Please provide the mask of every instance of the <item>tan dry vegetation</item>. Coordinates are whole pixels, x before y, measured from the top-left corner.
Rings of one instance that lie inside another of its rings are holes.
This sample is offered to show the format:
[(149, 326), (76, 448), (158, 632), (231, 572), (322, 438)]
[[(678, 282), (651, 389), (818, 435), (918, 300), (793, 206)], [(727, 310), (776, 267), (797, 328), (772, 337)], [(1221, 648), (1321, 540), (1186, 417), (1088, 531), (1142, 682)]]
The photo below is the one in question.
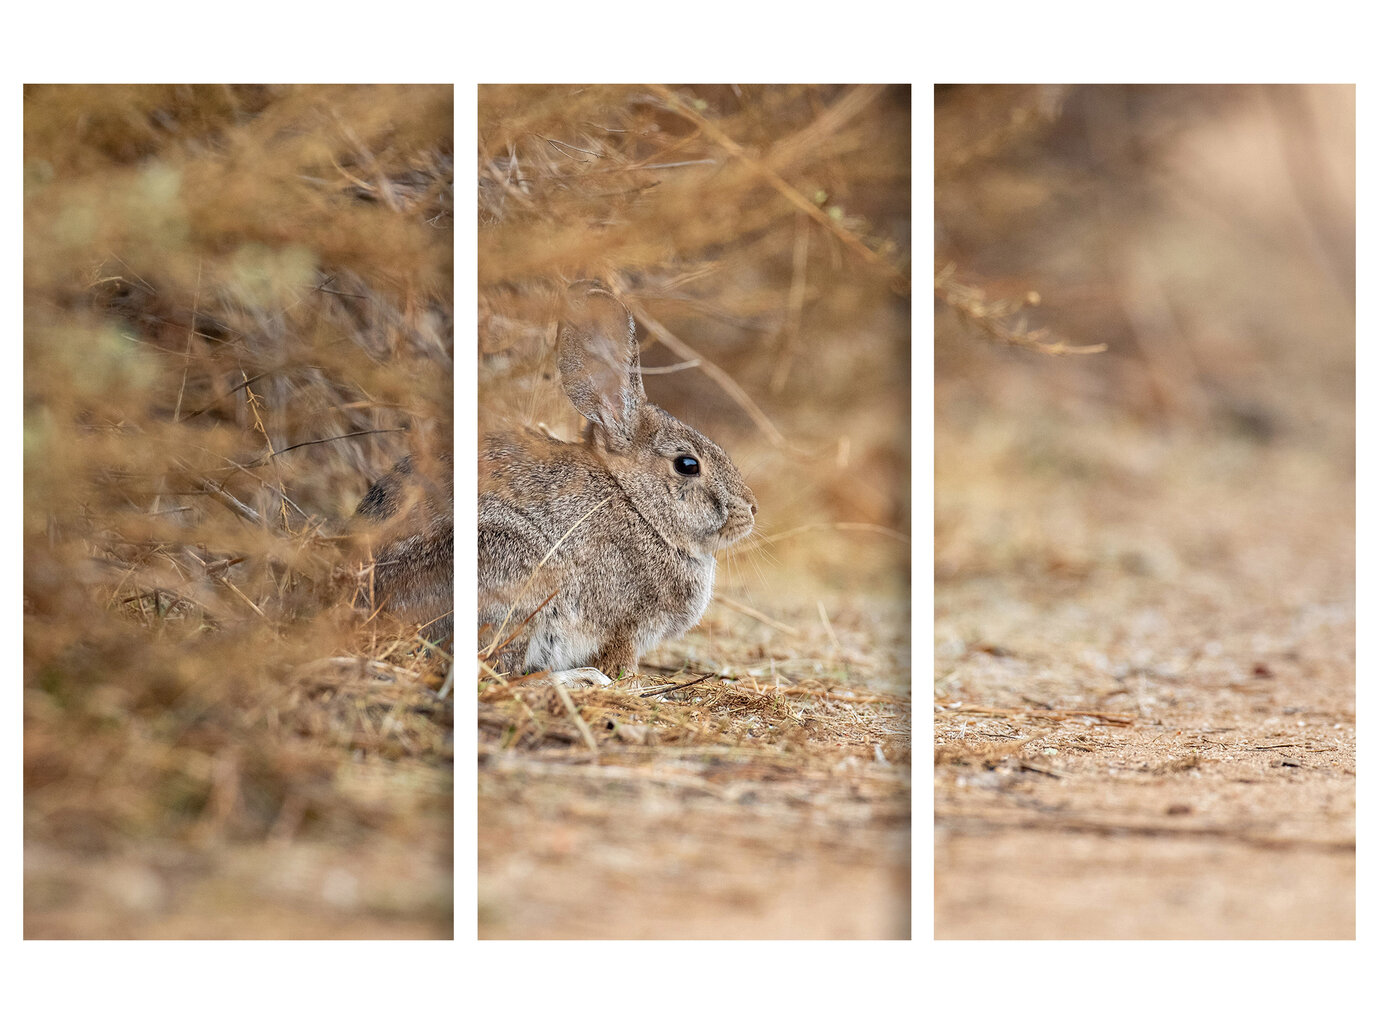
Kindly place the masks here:
[(493, 87), (479, 89), (479, 389), (481, 430), (538, 422), (571, 439), (580, 422), (559, 389), (553, 349), (558, 297), (570, 281), (597, 277), (617, 289), (637, 317), (649, 398), (722, 444), (742, 470), (761, 507), (756, 534), (722, 557), (716, 598), (701, 626), (644, 657), (640, 675), (612, 689), (559, 689), (543, 678), (501, 680), (485, 669), (479, 681), (479, 933), (481, 937), (893, 937), (909, 935), (909, 90), (877, 87)]
[[(1347, 88), (957, 88), (936, 95), (936, 149), (939, 291), (936, 337), (935, 933), (941, 938), (1349, 938), (1355, 931), (1354, 90)], [(1105, 345), (1104, 354), (1048, 356), (1046, 346)]]
[(452, 929), (453, 704), (447, 694), (448, 655), (427, 650), (402, 623), (364, 622), (351, 600), (367, 579), (367, 546), (351, 542), (349, 516), (365, 489), (403, 453), (448, 445), (452, 419), (452, 91), (449, 87), (45, 86), (25, 88), (24, 608), (25, 936), (33, 938), (448, 937)]

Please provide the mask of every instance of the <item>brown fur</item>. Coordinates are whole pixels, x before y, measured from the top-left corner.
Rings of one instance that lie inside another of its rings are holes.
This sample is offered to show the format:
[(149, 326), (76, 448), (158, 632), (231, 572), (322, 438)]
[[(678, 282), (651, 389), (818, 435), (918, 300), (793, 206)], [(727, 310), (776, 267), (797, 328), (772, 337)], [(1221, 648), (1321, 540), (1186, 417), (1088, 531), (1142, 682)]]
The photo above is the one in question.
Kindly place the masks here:
[[(716, 551), (741, 539), (753, 528), (756, 500), (723, 450), (697, 431), (645, 401), (632, 319), (620, 302), (601, 286), (581, 282), (571, 288), (571, 310), (558, 335), (560, 366), (564, 392), (589, 422), (581, 442), (565, 443), (532, 431), (488, 435), (482, 445), (479, 468), (479, 624), (481, 633), (519, 634), (496, 654), (499, 665), (507, 671), (595, 667), (612, 677), (635, 671), (640, 654), (662, 640), (684, 632), (698, 622), (712, 594)], [(676, 462), (687, 455), (697, 463), (698, 473), (680, 472)]]
[(365, 529), (374, 555), (370, 580), (365, 580), (365, 601), (371, 607), (385, 609), (399, 619), (425, 626), (428, 636), (439, 637), (453, 633), (453, 454), (447, 452), (426, 461), (423, 468), (409, 455), (375, 483), (357, 506), (356, 518)]

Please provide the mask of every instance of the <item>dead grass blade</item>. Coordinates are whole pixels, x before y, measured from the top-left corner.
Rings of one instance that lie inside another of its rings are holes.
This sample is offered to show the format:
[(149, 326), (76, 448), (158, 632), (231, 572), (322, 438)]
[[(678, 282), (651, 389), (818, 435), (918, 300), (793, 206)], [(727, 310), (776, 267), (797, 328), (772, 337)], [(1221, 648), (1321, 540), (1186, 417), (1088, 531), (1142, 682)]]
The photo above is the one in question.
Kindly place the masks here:
[(576, 707), (567, 689), (559, 679), (554, 679), (552, 683), (559, 697), (585, 744), (591, 752), (597, 754), (599, 748), (587, 724)]
[[(768, 182), (785, 199), (837, 237), (843, 244), (869, 264), (885, 271), (895, 286), (904, 290), (909, 289), (909, 275), (869, 247), (858, 237), (792, 186), (773, 169), (750, 155), (734, 140), (668, 88), (653, 84), (649, 88), (679, 113), (695, 124), (735, 158), (739, 160)], [(877, 86), (861, 86), (852, 94), (869, 102), (881, 93)]]
[(1040, 718), (1052, 720), (1065, 720), (1081, 718), (1093, 718), (1118, 727), (1128, 727), (1134, 725), (1137, 719), (1134, 715), (1093, 710), (1066, 710), (992, 707), (987, 706), (965, 705), (956, 708), (935, 704), (935, 714), (947, 717), (959, 717), (969, 715), (1006, 718)]

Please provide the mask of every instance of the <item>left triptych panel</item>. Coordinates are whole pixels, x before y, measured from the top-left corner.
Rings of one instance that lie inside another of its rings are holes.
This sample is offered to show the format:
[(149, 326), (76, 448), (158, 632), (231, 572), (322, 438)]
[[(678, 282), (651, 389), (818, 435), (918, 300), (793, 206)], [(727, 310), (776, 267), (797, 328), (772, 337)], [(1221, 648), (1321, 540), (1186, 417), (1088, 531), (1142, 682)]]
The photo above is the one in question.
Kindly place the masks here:
[(453, 934), (453, 441), (453, 90), (452, 86), (148, 86), (26, 86), (23, 103), (24, 315), (23, 431), (24, 931), (25, 938), (450, 938)]

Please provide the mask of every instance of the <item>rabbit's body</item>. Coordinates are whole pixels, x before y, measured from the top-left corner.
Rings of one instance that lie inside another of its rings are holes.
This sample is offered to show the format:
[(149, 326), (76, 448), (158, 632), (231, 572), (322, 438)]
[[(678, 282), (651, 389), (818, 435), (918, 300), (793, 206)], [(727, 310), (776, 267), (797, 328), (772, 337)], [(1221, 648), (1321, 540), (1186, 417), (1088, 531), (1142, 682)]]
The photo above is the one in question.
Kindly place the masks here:
[(448, 452), (428, 461), (426, 472), (418, 471), (411, 456), (404, 457), (390, 472), (375, 482), (356, 508), (356, 517), (371, 535), (374, 559), (364, 590), (365, 604), (386, 610), (396, 617), (423, 625), (428, 636), (439, 638), (453, 633), (453, 456)]
[(645, 401), (632, 325), (626, 311), (607, 290), (577, 285), (575, 311), (560, 332), (561, 375), (566, 394), (589, 420), (582, 442), (565, 443), (532, 431), (489, 435), (481, 450), (479, 480), (479, 627), (518, 635), (497, 652), (498, 664), (508, 671), (593, 667), (613, 677), (635, 670), (639, 656), (660, 641), (681, 634), (699, 621), (711, 598), (716, 566), (715, 553), (745, 537), (754, 526), (755, 498), (724, 451), (697, 431)]

